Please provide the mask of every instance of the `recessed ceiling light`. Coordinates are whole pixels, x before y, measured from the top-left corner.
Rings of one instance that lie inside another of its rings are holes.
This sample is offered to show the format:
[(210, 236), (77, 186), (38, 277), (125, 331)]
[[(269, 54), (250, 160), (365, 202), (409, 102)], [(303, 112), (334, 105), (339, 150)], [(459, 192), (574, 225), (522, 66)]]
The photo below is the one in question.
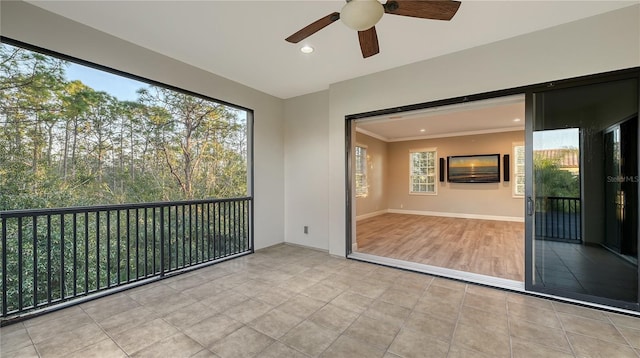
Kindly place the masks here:
[(515, 122), (519, 122), (522, 120), (520, 118), (516, 118), (512, 120)]
[(300, 51), (303, 53), (308, 54), (313, 52), (314, 50), (314, 48), (310, 46), (306, 45), (302, 47), (301, 46)]
[(426, 132), (426, 129), (420, 129), (420, 132), (424, 132), (422, 133)]

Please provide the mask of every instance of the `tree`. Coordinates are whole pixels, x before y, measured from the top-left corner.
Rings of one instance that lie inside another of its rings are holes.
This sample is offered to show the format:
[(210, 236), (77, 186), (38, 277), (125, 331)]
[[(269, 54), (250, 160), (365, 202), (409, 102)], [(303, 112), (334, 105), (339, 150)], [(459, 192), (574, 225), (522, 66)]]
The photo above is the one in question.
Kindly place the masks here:
[(561, 197), (580, 198), (580, 186), (579, 177), (565, 170), (560, 169), (559, 163), (561, 159), (561, 155), (552, 158), (548, 158), (536, 153), (534, 156), (534, 170), (535, 176), (534, 180), (536, 193), (537, 197)]

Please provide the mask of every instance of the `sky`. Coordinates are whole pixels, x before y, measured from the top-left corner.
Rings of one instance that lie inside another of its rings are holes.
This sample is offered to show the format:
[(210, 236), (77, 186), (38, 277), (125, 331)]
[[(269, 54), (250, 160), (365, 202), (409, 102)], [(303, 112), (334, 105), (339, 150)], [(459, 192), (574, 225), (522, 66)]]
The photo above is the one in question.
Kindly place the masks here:
[(579, 130), (576, 128), (569, 128), (567, 129), (562, 129), (539, 131), (533, 132), (533, 146), (534, 150), (551, 149), (557, 149), (573, 147), (574, 148), (579, 148)]
[(148, 84), (109, 73), (73, 63), (70, 63), (66, 70), (66, 76), (67, 80), (78, 80), (97, 91), (102, 91), (106, 92), (122, 101), (137, 101), (137, 96), (136, 91), (141, 88), (148, 87)]

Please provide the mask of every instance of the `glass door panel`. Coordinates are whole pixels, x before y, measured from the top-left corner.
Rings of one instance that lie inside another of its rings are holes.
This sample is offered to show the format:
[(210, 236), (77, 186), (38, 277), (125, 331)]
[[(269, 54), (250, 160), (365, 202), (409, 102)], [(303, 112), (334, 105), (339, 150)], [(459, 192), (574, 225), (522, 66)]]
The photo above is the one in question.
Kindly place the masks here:
[(627, 79), (545, 91), (533, 94), (533, 124), (527, 129), (528, 149), (529, 184), (527, 192), (527, 239), (531, 266), (527, 279), (527, 287), (531, 290), (628, 308), (637, 309), (638, 295), (638, 267), (637, 263), (638, 217), (638, 79)]

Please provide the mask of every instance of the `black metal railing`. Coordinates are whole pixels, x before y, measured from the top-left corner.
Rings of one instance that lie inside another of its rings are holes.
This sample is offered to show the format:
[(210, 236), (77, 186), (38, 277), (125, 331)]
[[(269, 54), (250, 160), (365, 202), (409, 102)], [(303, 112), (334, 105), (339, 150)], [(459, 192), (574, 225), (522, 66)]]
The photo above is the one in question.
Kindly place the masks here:
[(536, 197), (535, 224), (535, 234), (536, 238), (547, 239), (552, 239), (579, 243), (581, 240), (581, 209), (580, 198), (558, 197)]
[(1, 312), (3, 318), (54, 305), (84, 296), (153, 278), (160, 278), (169, 273), (253, 251), (251, 197), (229, 199), (168, 202), (26, 210), (0, 211), (0, 232), (2, 244), (2, 293)]

